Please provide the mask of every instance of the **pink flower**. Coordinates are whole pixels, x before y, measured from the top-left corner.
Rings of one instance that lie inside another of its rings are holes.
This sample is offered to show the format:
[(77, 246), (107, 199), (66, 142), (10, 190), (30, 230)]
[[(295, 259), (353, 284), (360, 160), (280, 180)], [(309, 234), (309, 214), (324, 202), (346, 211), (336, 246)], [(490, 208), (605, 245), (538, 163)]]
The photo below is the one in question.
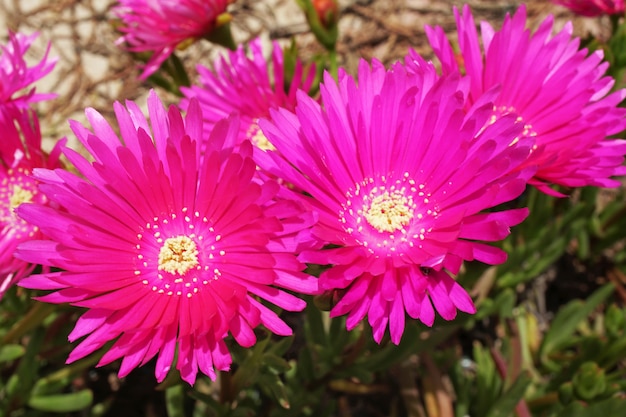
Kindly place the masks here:
[(564, 6), (570, 9), (575, 13), (586, 16), (596, 16), (604, 14), (615, 14), (624, 13), (625, 9), (625, 4), (624, 0), (552, 0), (553, 3)]
[(8, 288), (32, 272), (36, 265), (14, 258), (13, 254), (19, 243), (30, 240), (43, 238), (39, 228), (24, 221), (16, 215), (15, 210), (20, 204), (27, 202), (35, 202), (43, 205), (47, 205), (47, 198), (37, 190), (37, 182), (31, 175), (33, 169), (42, 167), (49, 168), (59, 167), (60, 147), (65, 141), (59, 141), (49, 156), (41, 150), (41, 137), (38, 120), (35, 113), (27, 109), (19, 109), (14, 106), (9, 105), (0, 108), (0, 129), (2, 136), (0, 143), (0, 301)]
[(20, 108), (24, 108), (28, 107), (30, 103), (50, 99), (56, 97), (56, 94), (36, 94), (33, 85), (36, 81), (40, 79), (52, 71), (56, 62), (56, 58), (52, 59), (48, 59), (50, 45), (49, 43), (44, 56), (38, 64), (29, 67), (25, 59), (26, 54), (34, 40), (38, 37), (38, 32), (29, 36), (19, 33), (9, 32), (9, 42), (5, 45), (0, 45), (0, 106), (4, 106), (8, 103), (12, 103)]
[[(484, 92), (495, 86), (501, 86), (501, 92), (495, 101), (494, 118), (511, 113), (518, 115), (520, 123), (525, 124), (525, 134), (535, 136), (537, 147), (525, 165), (538, 165), (538, 171), (530, 183), (548, 194), (561, 195), (547, 186), (552, 183), (570, 187), (592, 186), (615, 187), (621, 183), (609, 177), (624, 174), (623, 156), (626, 152), (626, 141), (606, 139), (626, 129), (626, 109), (617, 106), (626, 96), (626, 90), (609, 93), (615, 80), (605, 75), (608, 63), (602, 61), (603, 56), (601, 50), (588, 54), (586, 49), (579, 50), (580, 39), (572, 37), (571, 23), (556, 35), (551, 37), (553, 19), (550, 15), (533, 34), (525, 28), (526, 10), (523, 5), (512, 18), (507, 15), (501, 30), (496, 31), (486, 22), (481, 23), (483, 52), (469, 7), (465, 6), (462, 15), (455, 9), (459, 35), (459, 43), (466, 73), (471, 83), (469, 103), (477, 101)], [(437, 55), (441, 61), (444, 73), (457, 72), (459, 65), (441, 27), (426, 28), (426, 32)]]
[(434, 324), (435, 308), (444, 319), (452, 320), (458, 310), (474, 314), (476, 308), (465, 290), (448, 274), (457, 274), (463, 260), (478, 260), (491, 264), (503, 262), (507, 254), (496, 248), (477, 241), (497, 241), (509, 234), (509, 227), (522, 221), (528, 215), (525, 209), (481, 213), (481, 211), (517, 197), (524, 190), (526, 181), (533, 171), (512, 170), (527, 158), (533, 140), (521, 138), (513, 144), (521, 129), (513, 116), (506, 116), (483, 129), (493, 106), (487, 98), (471, 107), (468, 115), (463, 108), (466, 92), (458, 76), (438, 77), (433, 66), (421, 60), (421, 73), (410, 74), (400, 63), (387, 70), (376, 60), (370, 66), (361, 60), (358, 70), (358, 85), (350, 75), (340, 69), (338, 85), (327, 73), (321, 86), (321, 105), (301, 92), (295, 114), (285, 109), (271, 111), (271, 121), (261, 119), (260, 126), (278, 152), (268, 152), (273, 164), (261, 163), (261, 167), (283, 178), (305, 192), (293, 196), (309, 205), (320, 217), (312, 232), (319, 240), (335, 247), (318, 250), (303, 251), (299, 258), (303, 262), (332, 266), (320, 275), (321, 290), (337, 290), (343, 296), (330, 312), (332, 317), (347, 314), (347, 327), (352, 330), (366, 315), (379, 343), (389, 326), (392, 342), (398, 344), (404, 331), (405, 314), (428, 325)]
[(301, 310), (305, 303), (282, 289), (311, 294), (317, 290), (317, 280), (301, 272), (304, 267), (292, 253), (298, 249), (293, 236), (308, 223), (300, 205), (285, 201), (276, 203), (271, 200), (280, 187), (274, 182), (259, 183), (252, 181), (257, 166), (251, 158), (252, 146), (243, 144), (237, 153), (222, 148), (222, 144), (238, 132), (237, 120), (225, 120), (214, 127), (205, 156), (200, 158), (199, 145), (203, 134), (200, 107), (192, 100), (185, 119), (174, 106), (167, 112), (155, 94), (151, 93), (148, 102), (149, 124), (136, 104), (127, 101), (126, 109), (117, 102), (115, 109), (123, 144), (101, 115), (92, 109), (85, 111), (94, 133), (76, 122), (72, 123), (72, 129), (94, 159), (92, 164), (74, 151), (65, 148), (64, 153), (86, 179), (62, 170), (34, 170), (42, 191), (60, 208), (52, 208), (39, 205), (22, 205), (17, 213), (28, 222), (39, 227), (52, 240), (28, 242), (19, 247), (17, 254), (21, 259), (57, 267), (64, 271), (27, 277), (19, 285), (53, 292), (38, 299), (53, 303), (68, 303), (89, 309), (80, 318), (69, 338), (71, 342), (87, 335), (68, 357), (71, 362), (90, 354), (112, 340), (117, 340), (100, 361), (100, 366), (123, 357), (119, 374), (123, 376), (157, 355), (155, 375), (160, 382), (165, 378), (177, 353), (176, 367), (185, 381), (194, 384), (198, 370), (215, 380), (215, 370), (229, 370), (231, 359), (225, 340), (230, 333), (241, 346), (248, 347), (257, 341), (253, 329), (261, 324), (275, 334), (290, 335), (292, 331), (260, 298), (289, 311)]
[(150, 51), (154, 53), (144, 67), (140, 79), (145, 80), (158, 69), (161, 65), (172, 53), (180, 43), (187, 40), (200, 38), (210, 33), (215, 29), (218, 16), (226, 11), (227, 6), (234, 0), (119, 0), (119, 5), (114, 8), (114, 13), (123, 21), (118, 29), (124, 34), (117, 43), (127, 42), (129, 51), (138, 52)]
[[(301, 62), (297, 59), (293, 75), (285, 74), (285, 69), (283, 52), (277, 42), (272, 42), (271, 69), (263, 55), (261, 39), (257, 38), (250, 43), (250, 58), (246, 53), (244, 46), (240, 45), (237, 50), (228, 52), (228, 60), (223, 56), (215, 62), (212, 70), (201, 65), (197, 67), (200, 77), (200, 85), (181, 89), (187, 99), (182, 99), (181, 106), (186, 107), (190, 97), (197, 97), (201, 106), (205, 123), (205, 131), (210, 131), (217, 122), (235, 112), (239, 114), (241, 119), (240, 130), (238, 138), (239, 142), (250, 140), (261, 149), (271, 149), (272, 147), (258, 127), (258, 119), (269, 117), (271, 108), (283, 107), (293, 111), (296, 103), (296, 92), (300, 89), (309, 90), (315, 76), (315, 70), (312, 66), (306, 72)], [(285, 85), (290, 78), (290, 84), (287, 91)]]

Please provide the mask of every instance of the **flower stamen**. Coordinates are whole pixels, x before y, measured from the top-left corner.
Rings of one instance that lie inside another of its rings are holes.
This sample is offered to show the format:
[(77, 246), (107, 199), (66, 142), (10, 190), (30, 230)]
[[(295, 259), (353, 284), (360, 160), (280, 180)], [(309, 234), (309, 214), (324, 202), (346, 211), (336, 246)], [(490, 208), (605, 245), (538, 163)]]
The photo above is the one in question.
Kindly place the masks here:
[(394, 232), (401, 229), (405, 226), (408, 225), (413, 217), (413, 205), (411, 199), (406, 197), (400, 190), (395, 190), (390, 193), (387, 191), (372, 198), (370, 203), (363, 215), (369, 224), (374, 228), (380, 232)]
[(24, 203), (31, 202), (34, 195), (33, 192), (23, 188), (18, 185), (14, 185), (13, 188), (12, 193), (9, 199), (9, 203), (11, 211), (15, 210), (20, 204)]
[(264, 151), (271, 150), (277, 150), (264, 134), (257, 124), (258, 120), (257, 118), (256, 121), (250, 125), (246, 133), (246, 135), (255, 146)]
[(158, 270), (162, 270), (174, 274), (182, 276), (191, 269), (195, 267), (199, 264), (198, 259), (198, 251), (196, 243), (187, 236), (177, 236), (165, 240), (160, 250), (158, 260)]

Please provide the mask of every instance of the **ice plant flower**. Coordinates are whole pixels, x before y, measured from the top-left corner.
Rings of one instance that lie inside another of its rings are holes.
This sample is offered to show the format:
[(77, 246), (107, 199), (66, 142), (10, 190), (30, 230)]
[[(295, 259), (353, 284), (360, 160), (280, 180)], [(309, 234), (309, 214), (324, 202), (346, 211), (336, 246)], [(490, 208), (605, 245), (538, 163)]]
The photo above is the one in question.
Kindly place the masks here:
[(380, 342), (389, 326), (392, 343), (399, 343), (405, 327), (405, 314), (428, 325), (434, 324), (435, 308), (444, 319), (451, 321), (459, 310), (469, 313), (476, 312), (469, 294), (449, 275), (458, 273), (463, 260), (478, 260), (491, 264), (503, 262), (507, 256), (503, 251), (478, 241), (496, 241), (508, 235), (509, 227), (522, 221), (528, 213), (526, 209), (481, 213), (481, 211), (519, 196), (532, 172), (511, 170), (526, 159), (533, 140), (524, 137), (510, 145), (522, 130), (513, 116), (507, 116), (483, 128), (491, 113), (492, 103), (486, 100), (473, 106), (467, 115), (464, 109), (465, 88), (458, 75), (439, 78), (433, 65), (422, 61), (423, 74), (411, 74), (400, 63), (387, 70), (376, 60), (370, 65), (361, 60), (358, 69), (358, 83), (341, 69), (338, 84), (327, 73), (321, 86), (321, 105), (300, 91), (295, 113), (282, 109), (271, 111), (271, 120), (262, 119), (259, 126), (278, 151), (270, 153), (272, 164), (261, 163), (261, 168), (280, 176), (306, 193), (294, 193), (294, 197), (309, 205), (320, 218), (311, 233), (328, 245), (321, 249), (303, 251), (299, 258), (303, 262), (331, 266), (320, 275), (320, 290), (343, 294), (331, 311), (331, 317), (347, 314), (347, 328), (352, 329), (367, 315), (376, 341)]
[[(501, 86), (501, 93), (495, 101), (493, 118), (510, 113), (518, 115), (520, 123), (525, 124), (525, 134), (534, 136), (537, 147), (526, 164), (538, 165), (538, 170), (531, 183), (542, 191), (554, 195), (561, 195), (550, 188), (550, 183), (569, 187), (593, 186), (614, 187), (621, 184), (611, 176), (624, 174), (623, 156), (626, 152), (626, 143), (622, 140), (607, 140), (609, 136), (622, 132), (626, 127), (626, 109), (617, 106), (626, 96), (626, 90), (609, 93), (615, 80), (605, 75), (608, 65), (603, 59), (602, 50), (589, 54), (586, 49), (579, 49), (580, 39), (572, 37), (572, 27), (570, 22), (562, 30), (552, 37), (553, 16), (546, 17), (534, 34), (526, 29), (526, 8), (522, 5), (513, 17), (507, 16), (500, 31), (495, 31), (487, 22), (481, 22), (482, 50), (478, 33), (469, 7), (465, 6), (462, 13), (454, 9), (457, 22), (459, 43), (465, 71), (471, 82), (469, 104), (477, 101), (484, 92), (497, 85)], [(441, 27), (426, 28), (426, 33), (446, 73), (459, 71), (458, 62)]]
[(553, 3), (567, 7), (575, 13), (585, 16), (597, 16), (605, 14), (623, 14), (625, 10), (625, 0), (552, 0)]
[(146, 79), (155, 72), (180, 44), (186, 41), (203, 37), (211, 33), (218, 26), (218, 17), (225, 13), (227, 6), (234, 0), (119, 0), (119, 4), (114, 9), (114, 13), (121, 21), (121, 26), (117, 29), (124, 34), (117, 43), (127, 43), (129, 51), (138, 52), (148, 51), (154, 53), (144, 67), (140, 79)]
[(293, 202), (271, 200), (280, 187), (274, 182), (258, 183), (253, 180), (256, 166), (251, 157), (252, 144), (242, 145), (236, 153), (222, 148), (222, 144), (238, 132), (237, 120), (229, 119), (217, 124), (207, 141), (210, 145), (202, 159), (198, 148), (203, 134), (200, 107), (193, 100), (184, 119), (174, 106), (167, 112), (153, 91), (148, 98), (149, 125), (136, 103), (116, 104), (115, 109), (123, 144), (100, 114), (91, 108), (85, 112), (94, 132), (77, 123), (72, 123), (72, 130), (94, 159), (92, 164), (70, 148), (63, 152), (85, 179), (63, 170), (35, 170), (35, 177), (41, 182), (40, 189), (58, 208), (34, 204), (22, 205), (17, 211), (21, 217), (42, 230), (50, 240), (30, 241), (19, 247), (16, 255), (24, 260), (53, 266), (63, 271), (30, 276), (19, 283), (25, 287), (53, 291), (38, 299), (53, 303), (68, 303), (88, 309), (79, 319), (69, 338), (71, 342), (86, 336), (70, 354), (68, 363), (94, 352), (109, 341), (116, 340), (100, 361), (100, 366), (123, 357), (118, 375), (123, 376), (157, 355), (155, 376), (161, 382), (174, 364), (184, 380), (193, 385), (199, 370), (215, 380), (217, 370), (228, 370), (232, 361), (224, 339), (230, 334), (241, 346), (250, 347), (256, 340), (253, 329), (261, 324), (275, 334), (288, 336), (293, 331), (261, 301), (266, 300), (286, 310), (301, 310), (306, 303), (282, 289), (311, 294), (317, 290), (317, 280), (301, 272), (304, 267), (292, 253), (298, 249), (294, 237), (303, 223), (302, 208)]
[(50, 43), (40, 62), (30, 67), (24, 58), (34, 40), (38, 37), (38, 32), (28, 36), (21, 33), (9, 32), (8, 44), (0, 45), (0, 106), (5, 106), (8, 102), (25, 109), (31, 103), (57, 97), (54, 93), (43, 94), (35, 93), (34, 83), (52, 71), (57, 60), (48, 58)]
[(38, 120), (34, 112), (27, 109), (20, 109), (15, 106), (6, 105), (0, 109), (0, 131), (2, 135), (0, 142), (0, 301), (7, 289), (24, 277), (31, 273), (36, 265), (14, 258), (14, 252), (19, 243), (29, 240), (42, 238), (39, 228), (19, 218), (14, 211), (21, 204), (27, 202), (36, 202), (43, 205), (47, 205), (47, 198), (37, 190), (37, 182), (31, 175), (34, 168), (59, 168), (60, 149), (64, 141), (59, 141), (49, 156), (41, 148), (41, 137)]
[[(263, 135), (258, 126), (258, 119), (270, 116), (269, 109), (281, 107), (294, 110), (296, 102), (296, 93), (299, 89), (309, 91), (316, 73), (314, 67), (309, 67), (307, 71), (300, 60), (296, 61), (293, 74), (285, 74), (284, 52), (277, 42), (272, 42), (271, 63), (264, 57), (261, 38), (255, 38), (249, 45), (250, 55), (246, 54), (245, 45), (240, 45), (236, 51), (229, 51), (227, 57), (223, 56), (215, 61), (212, 70), (200, 64), (197, 68), (199, 75), (199, 84), (188, 88), (183, 86), (181, 90), (186, 97), (180, 103), (184, 109), (190, 98), (195, 97), (199, 100), (203, 113), (205, 131), (209, 132), (217, 122), (233, 113), (238, 113), (241, 120), (239, 142), (250, 140), (261, 149), (271, 149), (272, 146)], [(285, 83), (291, 77), (291, 84), (286, 88)]]

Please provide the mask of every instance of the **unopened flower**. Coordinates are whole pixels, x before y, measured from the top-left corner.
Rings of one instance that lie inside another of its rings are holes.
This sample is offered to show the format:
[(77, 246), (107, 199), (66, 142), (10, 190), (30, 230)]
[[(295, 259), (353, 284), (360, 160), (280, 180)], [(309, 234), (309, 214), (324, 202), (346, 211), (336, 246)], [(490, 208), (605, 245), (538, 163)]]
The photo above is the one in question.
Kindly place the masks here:
[[(22, 259), (59, 268), (61, 272), (30, 276), (19, 283), (25, 287), (53, 291), (39, 300), (54, 303), (68, 303), (88, 309), (79, 319), (69, 338), (73, 341), (86, 336), (70, 355), (69, 362), (82, 358), (115, 339), (114, 344), (102, 358), (100, 366), (122, 357), (120, 377), (157, 356), (155, 373), (158, 381), (162, 381), (174, 364), (185, 381), (194, 384), (198, 370), (215, 380), (215, 370), (228, 370), (232, 360), (224, 339), (230, 334), (241, 346), (248, 347), (257, 341), (253, 329), (261, 324), (275, 334), (288, 336), (293, 331), (262, 300), (291, 311), (301, 310), (306, 303), (282, 289), (311, 294), (317, 290), (317, 280), (300, 271), (305, 267), (294, 258), (297, 244), (293, 238), (305, 222), (302, 206), (288, 201), (274, 202), (273, 197), (280, 187), (272, 182), (259, 183), (254, 180), (256, 165), (251, 158), (252, 146), (244, 143), (236, 153), (221, 146), (238, 132), (237, 120), (228, 119), (216, 124), (209, 138), (203, 138), (200, 108), (195, 100), (191, 102), (185, 119), (174, 106), (167, 112), (155, 94), (151, 93), (148, 102), (149, 124), (136, 104), (128, 101), (126, 108), (117, 103), (115, 109), (123, 144), (102, 116), (92, 109), (85, 111), (94, 132), (75, 122), (72, 129), (95, 161), (91, 163), (71, 149), (63, 151), (85, 179), (63, 170), (35, 170), (35, 176), (41, 182), (40, 189), (59, 209), (33, 204), (20, 206), (18, 214), (28, 222), (39, 227), (50, 240), (32, 241), (20, 246), (16, 255)], [(207, 143), (204, 155), (200, 156), (200, 141)]]
[[(249, 44), (250, 55), (241, 44), (236, 51), (229, 51), (227, 57), (223, 56), (215, 61), (212, 69), (198, 64), (199, 85), (181, 89), (187, 99), (182, 99), (181, 106), (186, 107), (190, 97), (197, 97), (203, 113), (205, 131), (209, 133), (217, 122), (233, 113), (238, 113), (241, 121), (238, 142), (249, 140), (260, 149), (272, 149), (272, 147), (258, 127), (258, 119), (270, 116), (270, 109), (281, 107), (294, 110), (296, 102), (296, 93), (299, 89), (309, 91), (316, 73), (312, 66), (307, 71), (298, 59), (295, 63), (293, 74), (286, 74), (283, 50), (276, 42), (272, 42), (271, 61), (266, 60), (263, 54), (261, 38), (257, 38)], [(288, 78), (291, 82), (286, 86)]]
[(341, 298), (331, 311), (333, 317), (347, 314), (347, 328), (352, 329), (366, 316), (379, 342), (389, 326), (392, 343), (399, 343), (405, 327), (405, 314), (432, 326), (437, 310), (444, 319), (453, 320), (458, 310), (472, 313), (476, 310), (470, 296), (449, 274), (457, 274), (463, 260), (478, 260), (490, 264), (504, 262), (506, 253), (478, 241), (496, 241), (508, 235), (510, 227), (522, 221), (527, 215), (526, 209), (480, 212), (519, 196), (532, 172), (514, 169), (527, 158), (533, 140), (524, 137), (514, 142), (522, 130), (513, 116), (506, 116), (483, 128), (490, 115), (492, 104), (487, 100), (473, 106), (467, 114), (464, 108), (466, 90), (459, 76), (438, 77), (432, 64), (421, 61), (422, 73), (410, 73), (400, 63), (387, 70), (376, 60), (371, 66), (361, 60), (358, 69), (358, 83), (341, 69), (338, 83), (327, 73), (321, 86), (321, 105), (301, 92), (294, 113), (285, 109), (271, 111), (271, 120), (260, 120), (261, 129), (278, 151), (267, 153), (272, 163), (260, 162), (261, 168), (280, 176), (303, 192), (292, 196), (308, 205), (320, 218), (311, 233), (327, 245), (324, 249), (303, 251), (299, 259), (304, 262), (331, 266), (320, 275), (320, 289), (326, 291), (340, 289)]
[[(580, 39), (572, 37), (572, 27), (569, 22), (557, 35), (552, 36), (553, 16), (547, 17), (533, 34), (526, 27), (526, 8), (522, 5), (513, 17), (507, 16), (501, 29), (496, 32), (487, 22), (481, 22), (482, 48), (470, 9), (465, 5), (462, 14), (455, 10), (464, 69), (471, 84), (469, 99), (470, 104), (478, 100), (484, 92), (495, 86), (500, 86), (501, 91), (495, 101), (493, 118), (514, 113), (525, 129), (525, 134), (535, 137), (537, 147), (532, 153), (526, 164), (538, 166), (538, 171), (530, 183), (546, 193), (560, 195), (548, 186), (554, 184), (570, 187), (592, 186), (615, 187), (621, 183), (611, 177), (626, 173), (623, 164), (626, 141), (606, 139), (626, 129), (626, 109), (617, 107), (626, 96), (626, 90), (609, 93), (615, 80), (605, 75), (608, 65), (603, 59), (602, 51), (589, 52), (585, 49), (579, 49)], [(445, 73), (458, 72), (459, 65), (442, 29), (426, 27), (426, 32)]]
[(19, 218), (15, 212), (20, 203), (35, 202), (46, 206), (48, 199), (37, 191), (37, 182), (31, 175), (34, 168), (55, 168), (60, 166), (59, 162), (60, 148), (65, 141), (59, 141), (50, 155), (45, 154), (41, 147), (41, 137), (38, 120), (34, 112), (27, 109), (20, 109), (14, 106), (5, 106), (0, 109), (0, 131), (2, 135), (0, 142), (0, 300), (8, 288), (32, 272), (36, 265), (13, 257), (14, 253), (19, 243), (30, 240), (43, 238), (39, 228)]
[(42, 59), (35, 66), (29, 66), (26, 61), (25, 56), (34, 41), (38, 36), (38, 32), (28, 36), (21, 33), (9, 32), (8, 44), (0, 45), (0, 106), (4, 106), (9, 103), (21, 108), (26, 108), (31, 103), (53, 98), (57, 95), (52, 93), (43, 94), (35, 93), (34, 83), (52, 71), (57, 59), (48, 59), (50, 44), (47, 48)]
[(553, 3), (567, 7), (576, 13), (585, 16), (598, 16), (604, 14), (617, 14), (624, 13), (625, 9), (625, 0), (552, 0)]
[(339, 16), (339, 7), (338, 0), (312, 0), (312, 5), (316, 12), (321, 23), (326, 27), (330, 27), (336, 24)]
[(128, 46), (128, 50), (135, 52), (153, 52), (151, 58), (145, 65), (140, 78), (145, 79), (155, 72), (162, 64), (182, 42), (203, 37), (211, 33), (216, 27), (218, 23), (218, 17), (225, 12), (227, 7), (233, 0), (119, 0), (119, 5), (115, 7), (114, 12), (121, 20), (121, 26), (117, 29), (123, 33), (118, 43), (125, 42)]

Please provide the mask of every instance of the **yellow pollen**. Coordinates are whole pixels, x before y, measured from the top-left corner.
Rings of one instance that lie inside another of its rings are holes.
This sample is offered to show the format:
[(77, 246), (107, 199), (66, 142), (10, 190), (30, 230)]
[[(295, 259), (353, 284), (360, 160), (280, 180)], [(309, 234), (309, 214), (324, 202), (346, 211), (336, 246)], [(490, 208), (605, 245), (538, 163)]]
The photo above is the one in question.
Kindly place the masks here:
[(413, 205), (409, 199), (399, 190), (395, 190), (390, 193), (387, 191), (372, 198), (369, 206), (363, 215), (370, 225), (380, 232), (393, 232), (401, 229), (409, 223), (413, 216)]
[(247, 132), (247, 136), (252, 142), (256, 146), (260, 149), (265, 151), (270, 150), (274, 150), (276, 149), (263, 133), (259, 127), (256, 121), (252, 124), (251, 124)]
[(159, 252), (158, 265), (158, 270), (163, 270), (172, 274), (184, 275), (188, 271), (198, 265), (198, 252), (196, 244), (193, 240), (186, 236), (177, 236), (165, 240)]
[(13, 188), (13, 192), (9, 200), (11, 210), (13, 210), (23, 203), (27, 202), (31, 202), (34, 195), (31, 191), (26, 190), (16, 184)]

